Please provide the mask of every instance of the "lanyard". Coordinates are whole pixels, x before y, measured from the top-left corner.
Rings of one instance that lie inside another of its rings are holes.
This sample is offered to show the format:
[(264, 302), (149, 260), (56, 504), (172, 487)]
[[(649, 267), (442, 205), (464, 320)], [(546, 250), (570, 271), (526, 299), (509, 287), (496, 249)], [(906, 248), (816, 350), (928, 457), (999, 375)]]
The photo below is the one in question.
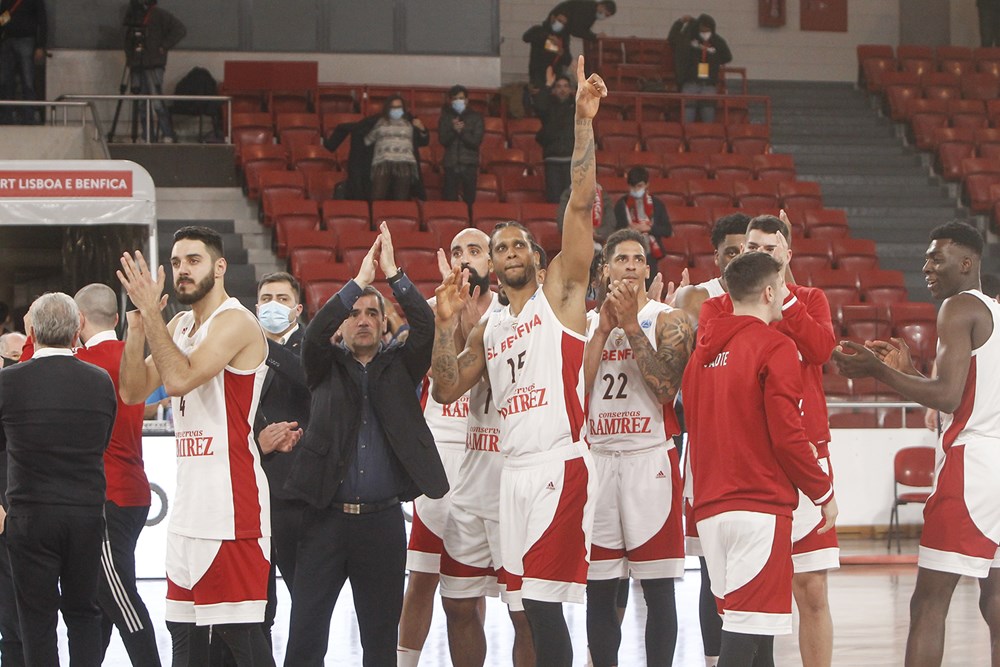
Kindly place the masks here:
[(707, 62), (708, 44), (704, 42), (701, 47), (701, 62), (703, 63)]

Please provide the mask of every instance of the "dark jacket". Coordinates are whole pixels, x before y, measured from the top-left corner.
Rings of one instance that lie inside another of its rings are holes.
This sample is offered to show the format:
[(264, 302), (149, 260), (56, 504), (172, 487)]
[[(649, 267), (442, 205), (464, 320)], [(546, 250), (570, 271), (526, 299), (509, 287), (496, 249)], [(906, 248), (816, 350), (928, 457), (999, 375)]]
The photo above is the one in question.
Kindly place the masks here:
[(23, 0), (18, 4), (18, 0), (0, 0), (0, 13), (7, 12), (18, 5), (15, 11), (10, 16), (10, 22), (0, 30), (0, 40), (7, 38), (34, 38), (35, 42), (34, 47), (44, 49), (47, 43), (47, 15), (43, 0)]
[[(685, 83), (700, 82), (715, 84), (719, 83), (719, 68), (732, 61), (732, 54), (725, 40), (719, 36), (715, 30), (715, 21), (710, 15), (702, 14), (696, 19), (686, 24), (678, 21), (672, 26), (668, 39), (674, 51), (676, 72), (678, 87), (682, 87)], [(703, 47), (716, 49), (714, 53), (705, 52), (704, 57), (709, 66), (709, 75), (707, 79), (698, 77), (698, 65), (703, 60)], [(702, 42), (698, 27), (703, 24), (712, 26), (712, 34), (707, 42)]]
[[(529, 60), (529, 80), (532, 86), (540, 88), (545, 86), (547, 69), (550, 65), (558, 76), (571, 63), (571, 55), (569, 51), (569, 33), (565, 27), (560, 33), (553, 32), (548, 18), (544, 23), (529, 28), (523, 35), (522, 40), (531, 45)], [(546, 48), (547, 44), (555, 47), (556, 51), (551, 51)]]
[[(285, 345), (269, 339), (267, 363), (268, 369), (261, 391), (260, 400), (254, 424), (254, 434), (256, 439), (268, 424), (285, 421), (296, 421), (304, 431), (308, 426), (310, 402), (311, 398), (306, 383), (300, 355), (304, 329), (300, 327), (289, 338)], [(273, 452), (262, 457), (262, 466), (267, 477), (272, 497), (287, 499), (293, 498), (283, 488), (297, 453), (297, 448), (287, 453)]]
[[(484, 134), (484, 123), (482, 115), (468, 108), (460, 116), (454, 110), (449, 103), (443, 107), (438, 127), (439, 141), (445, 150), (442, 160), (442, 167), (451, 168), (461, 165), (478, 165), (480, 160), (480, 147)], [(456, 132), (453, 126), (453, 121), (460, 117), (464, 123), (464, 127), (461, 133)]]
[(555, 15), (564, 14), (567, 18), (567, 25), (564, 30), (574, 37), (582, 39), (596, 39), (597, 35), (591, 30), (597, 19), (597, 0), (566, 0), (557, 5), (549, 14)]
[(374, 147), (365, 144), (364, 139), (381, 116), (374, 114), (356, 122), (339, 124), (324, 141), (324, 146), (331, 152), (335, 151), (345, 139), (350, 138), (350, 147), (347, 164), (347, 174), (345, 198), (356, 200), (370, 200), (371, 186), (371, 169), (374, 151)]
[(63, 508), (67, 511), (100, 515), (103, 511), (106, 487), (103, 457), (111, 437), (117, 411), (117, 400), (113, 383), (105, 370), (71, 356), (35, 357), (0, 371), (0, 449), (5, 449), (9, 467), (8, 476), (7, 500), (12, 508), (34, 506)]
[(536, 141), (541, 145), (544, 158), (556, 157), (570, 159), (572, 155), (575, 142), (575, 101), (572, 96), (561, 102), (551, 94), (548, 88), (542, 88), (534, 99), (536, 113), (542, 124), (541, 128), (536, 134)]
[(125, 52), (130, 68), (158, 69), (166, 66), (168, 51), (175, 47), (186, 35), (186, 28), (182, 22), (171, 14), (154, 4), (145, 12), (129, 12), (125, 20)]
[[(286, 491), (318, 508), (328, 507), (345, 476), (356, 447), (360, 417), (360, 378), (356, 363), (350, 351), (342, 345), (330, 345), (330, 338), (347, 318), (353, 305), (343, 302), (341, 290), (322, 307), (307, 327), (302, 347), (302, 359), (307, 385), (312, 393), (310, 425), (297, 447), (299, 451), (285, 486)], [(434, 315), (427, 303), (405, 275), (393, 287), (393, 292), (411, 327), (406, 343), (385, 347), (368, 363), (370, 401), (389, 445), (412, 483), (400, 499), (409, 500), (421, 494), (440, 499), (448, 490), (448, 481), (431, 433), (425, 421), (416, 391), (430, 366), (434, 333)]]

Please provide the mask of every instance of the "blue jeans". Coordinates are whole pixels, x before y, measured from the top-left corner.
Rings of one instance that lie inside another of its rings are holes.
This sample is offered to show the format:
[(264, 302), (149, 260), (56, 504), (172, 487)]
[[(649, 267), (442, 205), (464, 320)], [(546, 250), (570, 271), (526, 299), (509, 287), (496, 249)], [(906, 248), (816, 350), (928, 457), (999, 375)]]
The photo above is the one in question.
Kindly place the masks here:
[[(150, 68), (144, 69), (134, 68), (130, 70), (131, 89), (134, 94), (164, 94), (162, 89), (164, 74), (164, 68)], [(169, 112), (163, 100), (153, 100), (152, 105), (153, 121), (157, 124), (160, 137), (174, 137)], [(147, 140), (146, 131), (146, 101), (142, 100), (137, 103), (137, 114), (136, 121), (139, 125), (142, 138)]]
[[(693, 102), (685, 102), (685, 107), (684, 122), (688, 123), (698, 121), (709, 123), (714, 122), (716, 113), (716, 104), (712, 101), (703, 101)], [(694, 81), (683, 84), (681, 93), (701, 95), (700, 94), (713, 95), (718, 92), (715, 84), (706, 82)]]
[[(7, 38), (0, 41), (0, 99), (9, 100), (19, 99), (32, 100), (37, 99), (34, 87), (34, 62), (35, 40), (32, 36), (21, 38)], [(7, 123), (34, 124), (39, 116), (37, 108), (22, 108), (7, 107), (0, 110), (0, 121)], [(18, 77), (21, 81), (21, 96), (16, 95)]]

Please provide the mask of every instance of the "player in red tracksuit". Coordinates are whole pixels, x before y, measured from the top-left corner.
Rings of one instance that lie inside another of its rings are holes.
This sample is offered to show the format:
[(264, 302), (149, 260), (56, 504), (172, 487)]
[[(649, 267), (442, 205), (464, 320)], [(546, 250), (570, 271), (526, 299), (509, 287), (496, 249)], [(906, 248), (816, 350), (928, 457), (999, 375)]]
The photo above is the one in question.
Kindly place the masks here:
[(742, 255), (728, 266), (725, 276), (734, 308), (699, 326), (697, 346), (682, 383), (688, 424), (694, 492), (694, 513), (716, 598), (724, 618), (720, 665), (752, 665), (755, 658), (765, 665), (773, 649), (773, 635), (791, 633), (792, 564), (791, 515), (798, 502), (797, 486), (823, 511), (822, 534), (832, 529), (837, 511), (830, 479), (820, 466), (807, 438), (799, 408), (803, 392), (796, 344), (769, 324), (781, 319), (788, 290), (784, 281), (783, 266), (765, 253), (753, 252)]
[[(823, 522), (820, 510), (800, 494), (799, 503), (793, 514), (793, 594), (800, 613), (799, 645), (804, 667), (829, 667), (832, 661), (833, 627), (827, 592), (827, 570), (839, 568), (839, 547), (835, 531), (818, 534)], [(825, 396), (822, 382), (823, 366), (829, 359), (836, 343), (829, 304), (822, 290), (793, 284), (789, 280), (787, 296), (783, 304), (781, 321), (773, 324), (775, 328), (793, 340), (799, 353), (803, 387), (802, 413), (806, 435), (817, 450), (820, 464), (833, 480), (829, 448), (830, 434)], [(765, 251), (786, 267), (791, 256), (787, 243), (787, 224), (773, 216), (758, 216), (749, 222), (743, 251)], [(729, 294), (707, 300), (702, 306), (699, 325), (703, 325), (721, 313), (732, 312), (732, 301)]]

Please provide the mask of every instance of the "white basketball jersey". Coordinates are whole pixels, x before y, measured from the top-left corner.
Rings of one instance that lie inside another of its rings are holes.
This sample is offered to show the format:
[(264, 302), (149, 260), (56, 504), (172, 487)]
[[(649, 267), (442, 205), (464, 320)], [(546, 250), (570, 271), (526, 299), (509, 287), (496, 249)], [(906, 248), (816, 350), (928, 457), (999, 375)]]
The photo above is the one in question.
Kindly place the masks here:
[[(241, 370), (226, 366), (223, 371), (183, 396), (172, 398), (176, 443), (177, 471), (176, 495), (173, 500), (169, 528), (170, 532), (193, 538), (233, 540), (270, 536), (269, 490), (252, 429), (267, 368), (266, 357), (253, 370)], [(191, 335), (195, 322), (193, 311), (181, 314), (173, 336), (174, 342), (186, 356), (205, 340), (217, 315), (226, 310), (240, 310), (246, 314), (248, 326), (258, 326), (256, 318), (231, 296)]]
[[(670, 448), (674, 446), (670, 437), (680, 431), (672, 405), (663, 405), (645, 382), (626, 334), (621, 328), (614, 328), (606, 341), (594, 384), (590, 389), (588, 404), (588, 424), (587, 441), (592, 448), (622, 451), (635, 451), (667, 443)], [(659, 314), (673, 310), (670, 306), (649, 299), (638, 314), (640, 328), (656, 351), (656, 325)], [(590, 337), (599, 325), (599, 316), (591, 321)]]
[(990, 311), (993, 322), (993, 331), (985, 343), (972, 351), (967, 379), (959, 406), (943, 425), (942, 446), (946, 452), (952, 445), (960, 445), (979, 440), (995, 441), (1000, 439), (1000, 375), (997, 371), (1000, 367), (1000, 304), (976, 289), (964, 292), (979, 298)]
[(506, 456), (520, 456), (545, 452), (580, 441), (584, 425), (582, 366), (585, 337), (564, 327), (559, 321), (540, 286), (516, 316), (511, 313), (509, 306), (490, 314), (484, 335), (488, 372), (494, 403), (501, 415), (501, 451)]
[(718, 277), (695, 285), (696, 288), (703, 289), (707, 291), (710, 298), (718, 297), (726, 293), (722, 286), (720, 278)]
[(500, 449), (501, 419), (492, 399), (490, 383), (484, 379), (470, 390), (468, 429), (465, 455), (462, 461), (458, 477), (452, 489), (452, 503), (478, 517), (495, 521), (499, 520), (499, 497), (500, 477), (503, 466), (503, 456)]
[(465, 448), (465, 442), (469, 409), (469, 393), (465, 394), (455, 402), (446, 405), (438, 403), (432, 396), (433, 379), (428, 379), (424, 384), (424, 417), (438, 447), (461, 450)]

